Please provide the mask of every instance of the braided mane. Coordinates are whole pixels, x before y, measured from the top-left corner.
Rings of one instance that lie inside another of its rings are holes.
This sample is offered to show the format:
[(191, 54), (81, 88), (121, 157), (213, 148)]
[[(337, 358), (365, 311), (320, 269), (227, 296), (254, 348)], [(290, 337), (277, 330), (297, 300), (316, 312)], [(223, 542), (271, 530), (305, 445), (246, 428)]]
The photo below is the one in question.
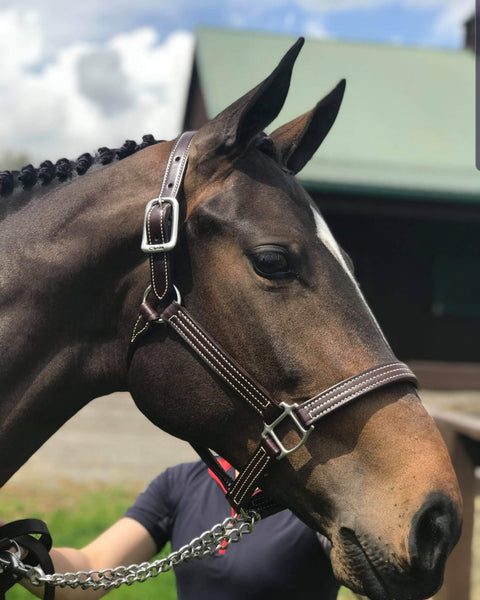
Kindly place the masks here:
[(0, 196), (9, 196), (19, 185), (25, 190), (31, 190), (36, 184), (47, 185), (56, 179), (62, 182), (72, 178), (75, 174), (84, 175), (93, 164), (107, 165), (115, 160), (120, 160), (129, 156), (146, 147), (161, 142), (155, 139), (153, 135), (149, 134), (143, 136), (140, 145), (132, 140), (126, 140), (121, 148), (113, 149), (106, 147), (100, 147), (95, 155), (88, 153), (81, 154), (76, 160), (72, 161), (65, 158), (58, 159), (55, 164), (48, 160), (42, 162), (38, 168), (30, 164), (18, 170), (8, 171), (10, 170), (0, 171)]

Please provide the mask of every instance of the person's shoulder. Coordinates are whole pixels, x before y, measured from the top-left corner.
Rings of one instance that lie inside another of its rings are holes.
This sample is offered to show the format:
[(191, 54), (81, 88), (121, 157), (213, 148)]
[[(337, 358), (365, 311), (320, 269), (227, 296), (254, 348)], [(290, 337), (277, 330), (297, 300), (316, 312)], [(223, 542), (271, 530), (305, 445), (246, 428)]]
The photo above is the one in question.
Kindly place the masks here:
[(176, 481), (189, 480), (194, 479), (198, 477), (202, 477), (206, 474), (207, 468), (205, 464), (201, 461), (195, 461), (183, 463), (170, 467), (166, 471), (171, 481)]
[(206, 466), (200, 461), (184, 463), (168, 468), (155, 477), (138, 496), (135, 502), (134, 509), (148, 510), (153, 513), (156, 512), (173, 513), (177, 504), (182, 498), (187, 490), (189, 491), (194, 489), (196, 481), (200, 481), (205, 478)]
[(184, 463), (170, 467), (162, 474), (158, 477), (164, 476), (171, 493), (177, 490), (181, 492), (187, 488), (191, 491), (197, 485), (206, 479), (207, 475), (207, 466), (201, 461), (196, 461), (192, 462)]

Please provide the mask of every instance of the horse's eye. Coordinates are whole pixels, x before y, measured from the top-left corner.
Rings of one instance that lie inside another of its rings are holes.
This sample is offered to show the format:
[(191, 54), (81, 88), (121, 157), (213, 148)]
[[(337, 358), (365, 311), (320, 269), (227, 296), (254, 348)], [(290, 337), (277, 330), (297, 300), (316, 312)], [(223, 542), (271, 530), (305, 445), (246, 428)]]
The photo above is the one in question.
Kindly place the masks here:
[(286, 249), (279, 246), (270, 246), (266, 245), (257, 248), (248, 256), (256, 273), (262, 277), (269, 279), (277, 279), (292, 278), (296, 275), (292, 271), (289, 262), (288, 254)]

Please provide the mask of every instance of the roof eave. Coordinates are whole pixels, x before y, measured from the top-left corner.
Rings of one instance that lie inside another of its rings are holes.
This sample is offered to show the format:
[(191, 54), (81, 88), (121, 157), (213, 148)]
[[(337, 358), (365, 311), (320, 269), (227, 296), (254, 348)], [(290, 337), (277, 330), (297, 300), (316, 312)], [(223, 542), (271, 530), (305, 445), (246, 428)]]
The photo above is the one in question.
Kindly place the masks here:
[(340, 195), (352, 195), (378, 197), (392, 199), (401, 199), (413, 201), (426, 201), (452, 203), (480, 204), (480, 194), (454, 190), (430, 190), (415, 188), (403, 188), (373, 185), (364, 185), (346, 184), (338, 182), (334, 182), (318, 181), (305, 179), (299, 178), (303, 186), (310, 192), (325, 192)]

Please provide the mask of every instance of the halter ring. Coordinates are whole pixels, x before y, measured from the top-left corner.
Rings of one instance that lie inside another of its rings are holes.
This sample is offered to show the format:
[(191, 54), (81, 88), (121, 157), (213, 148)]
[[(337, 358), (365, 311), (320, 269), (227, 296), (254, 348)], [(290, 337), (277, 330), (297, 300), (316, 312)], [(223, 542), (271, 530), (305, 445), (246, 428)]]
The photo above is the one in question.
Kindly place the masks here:
[[(150, 293), (152, 289), (152, 285), (150, 283), (146, 288), (143, 295), (142, 300), (142, 304), (145, 304)], [(176, 299), (175, 300), (177, 304), (181, 305), (182, 303), (182, 298), (178, 288), (174, 285), (172, 286), (174, 290), (176, 295)], [(165, 323), (164, 319), (160, 318), (150, 321), (153, 323), (159, 324), (163, 324)]]
[[(270, 424), (264, 423), (264, 428), (262, 434), (262, 438), (271, 437), (279, 449), (278, 454), (274, 457), (278, 460), (298, 450), (306, 441), (308, 437), (315, 427), (312, 425), (307, 429), (304, 428), (294, 411), (298, 408), (298, 404), (295, 403), (290, 405), (282, 401), (279, 405), (283, 410), (282, 414)], [(284, 447), (284, 446), (275, 432), (275, 427), (287, 417), (290, 417), (301, 435), (301, 439), (295, 447), (288, 449)]]

